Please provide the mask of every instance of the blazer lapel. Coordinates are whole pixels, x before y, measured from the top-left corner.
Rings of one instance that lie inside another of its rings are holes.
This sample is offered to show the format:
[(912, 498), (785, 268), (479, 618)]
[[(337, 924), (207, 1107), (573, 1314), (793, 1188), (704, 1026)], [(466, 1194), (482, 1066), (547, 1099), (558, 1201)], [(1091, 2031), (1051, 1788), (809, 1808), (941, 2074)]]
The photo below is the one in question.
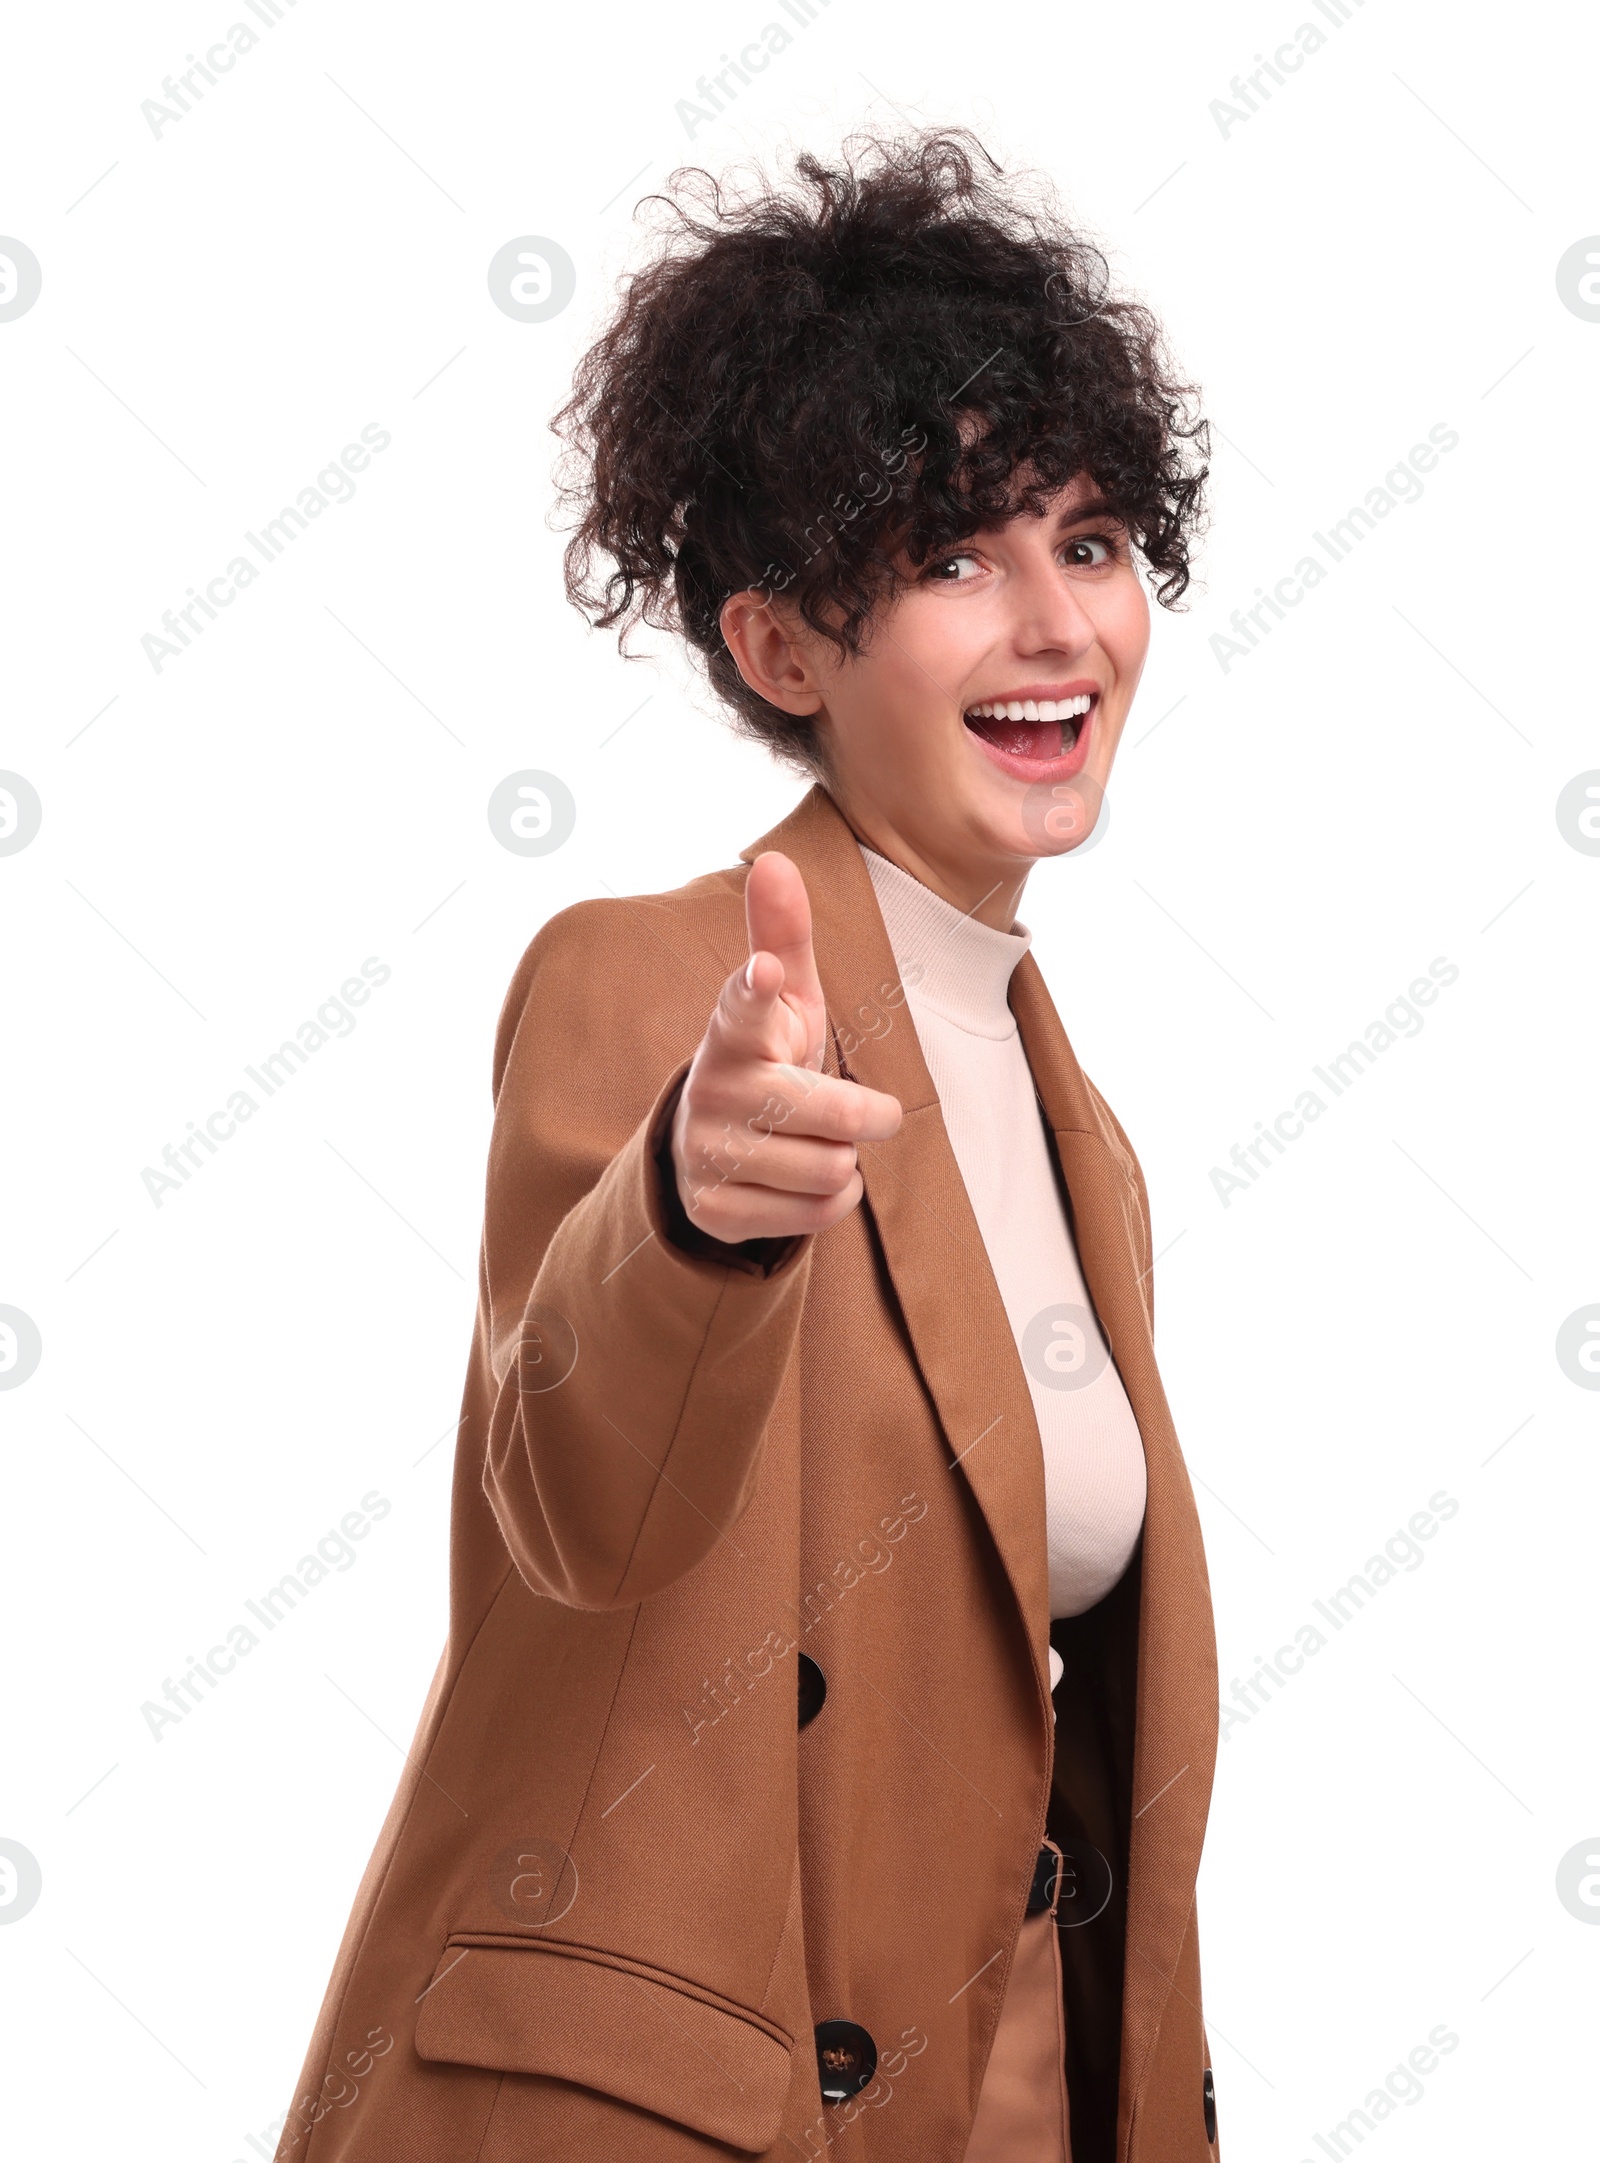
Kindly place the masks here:
[(899, 1099), (905, 1116), (897, 1136), (859, 1151), (866, 1194), (914, 1350), (960, 1474), (966, 1479), (990, 1529), (1026, 1625), (1045, 1717), (1049, 1707), (1048, 1655), (1049, 1606), (1043, 1457), (1032, 1401), (998, 1289), (899, 982), (898, 968), (857, 839), (833, 800), (819, 785), (770, 833), (740, 853), (746, 861), (769, 847), (789, 855), (804, 876), (813, 912), (813, 943), (831, 1025), (829, 1068)]
[[(768, 834), (740, 853), (747, 861), (766, 848), (782, 849), (803, 873), (813, 909), (815, 950), (833, 1032), (828, 1067), (898, 1097), (906, 1114), (898, 1136), (860, 1151), (865, 1187), (912, 1343), (953, 1454), (987, 1521), (1024, 1618), (1044, 1704), (1048, 1706), (1049, 1597), (1042, 1448), (1027, 1382), (903, 994), (878, 903), (852, 828), (820, 785)], [(1217, 1686), (1212, 1611), (1198, 1517), (1154, 1357), (1135, 1172), (1076, 1059), (1031, 952), (1012, 974), (1010, 1000), (1066, 1182), (1083, 1276), (1137, 1420), (1147, 1465), (1147, 1508), (1142, 1542), (1122, 2067), (1124, 2148), (1135, 2091), (1175, 1976), (1203, 1841), (1217, 1746)]]
[(1114, 1128), (1099, 1112), (1030, 952), (1013, 975), (1011, 1000), (1066, 1179), (1083, 1274), (1141, 1432), (1147, 1467), (1147, 1504), (1142, 1546), (1124, 2008), (1122, 2127), (1125, 2142), (1140, 2073), (1174, 1979), (1202, 1849), (1217, 1748), (1217, 1681), (1213, 1618), (1200, 1524), (1155, 1359), (1137, 1191)]

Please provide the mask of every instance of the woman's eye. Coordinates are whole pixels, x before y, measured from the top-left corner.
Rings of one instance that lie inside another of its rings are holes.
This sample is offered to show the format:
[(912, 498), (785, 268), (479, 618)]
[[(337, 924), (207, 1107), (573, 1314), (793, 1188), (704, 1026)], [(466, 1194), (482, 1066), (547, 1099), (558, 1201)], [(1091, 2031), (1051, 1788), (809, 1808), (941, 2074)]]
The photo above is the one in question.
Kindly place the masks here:
[(948, 583), (968, 582), (966, 577), (957, 570), (957, 566), (967, 566), (975, 570), (978, 566), (975, 556), (962, 553), (942, 559), (929, 566), (928, 575), (932, 581)]
[(1064, 553), (1074, 568), (1098, 568), (1116, 560), (1117, 552), (1115, 542), (1107, 535), (1076, 536), (1065, 545)]

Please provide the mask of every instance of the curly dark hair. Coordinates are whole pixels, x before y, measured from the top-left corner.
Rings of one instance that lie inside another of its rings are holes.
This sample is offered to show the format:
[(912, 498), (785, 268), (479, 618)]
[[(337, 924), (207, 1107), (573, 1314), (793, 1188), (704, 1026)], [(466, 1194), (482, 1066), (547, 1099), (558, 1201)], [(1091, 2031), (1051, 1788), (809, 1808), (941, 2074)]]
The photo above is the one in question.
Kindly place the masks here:
[(801, 153), (788, 192), (761, 179), (740, 195), (698, 167), (670, 175), (658, 253), (627, 281), (618, 313), (580, 361), (571, 398), (550, 424), (565, 447), (557, 468), (558, 506), (575, 516), (565, 554), (567, 596), (598, 627), (648, 625), (681, 633), (700, 654), (737, 727), (804, 773), (827, 771), (815, 724), (775, 708), (746, 686), (718, 628), (724, 600), (749, 587), (781, 595), (844, 656), (863, 651), (873, 608), (900, 583), (896, 550), (918, 566), (994, 521), (1030, 512), (1084, 471), (1125, 526), (1162, 604), (1173, 608), (1189, 584), (1189, 543), (1201, 526), (1210, 442), (1194, 386), (1175, 380), (1157, 319), (1139, 302), (1113, 296), (1103, 252), (1063, 220), (1049, 186), (1010, 183), (970, 130), (941, 128), (898, 138), (850, 137), (836, 165)]

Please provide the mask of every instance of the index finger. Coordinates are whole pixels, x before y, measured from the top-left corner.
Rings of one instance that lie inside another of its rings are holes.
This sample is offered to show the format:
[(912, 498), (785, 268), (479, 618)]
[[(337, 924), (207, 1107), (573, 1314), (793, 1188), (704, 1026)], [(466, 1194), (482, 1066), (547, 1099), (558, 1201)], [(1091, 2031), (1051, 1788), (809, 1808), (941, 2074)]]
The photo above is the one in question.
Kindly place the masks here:
[(813, 947), (811, 909), (803, 877), (790, 858), (778, 851), (764, 851), (753, 860), (746, 882), (745, 903), (750, 952), (773, 952), (784, 969), (783, 994), (805, 1012), (812, 1056), (820, 1049), (825, 1007)]

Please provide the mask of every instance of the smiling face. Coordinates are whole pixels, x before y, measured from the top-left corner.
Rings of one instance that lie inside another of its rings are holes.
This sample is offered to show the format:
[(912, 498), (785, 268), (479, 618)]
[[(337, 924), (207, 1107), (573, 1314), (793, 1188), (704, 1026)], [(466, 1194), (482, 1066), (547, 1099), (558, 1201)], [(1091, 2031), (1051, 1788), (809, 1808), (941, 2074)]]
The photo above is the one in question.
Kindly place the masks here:
[(1041, 857), (1065, 854), (1092, 831), (1149, 644), (1149, 609), (1124, 528), (1100, 508), (1093, 481), (1082, 474), (1036, 517), (1021, 514), (916, 567), (901, 559), (906, 584), (880, 606), (860, 655), (847, 658), (756, 592), (734, 596), (723, 609), (723, 632), (747, 683), (786, 712), (815, 715), (829, 761), (829, 790), (861, 838), (963, 909), (1000, 928), (1009, 928), (1028, 870)]

